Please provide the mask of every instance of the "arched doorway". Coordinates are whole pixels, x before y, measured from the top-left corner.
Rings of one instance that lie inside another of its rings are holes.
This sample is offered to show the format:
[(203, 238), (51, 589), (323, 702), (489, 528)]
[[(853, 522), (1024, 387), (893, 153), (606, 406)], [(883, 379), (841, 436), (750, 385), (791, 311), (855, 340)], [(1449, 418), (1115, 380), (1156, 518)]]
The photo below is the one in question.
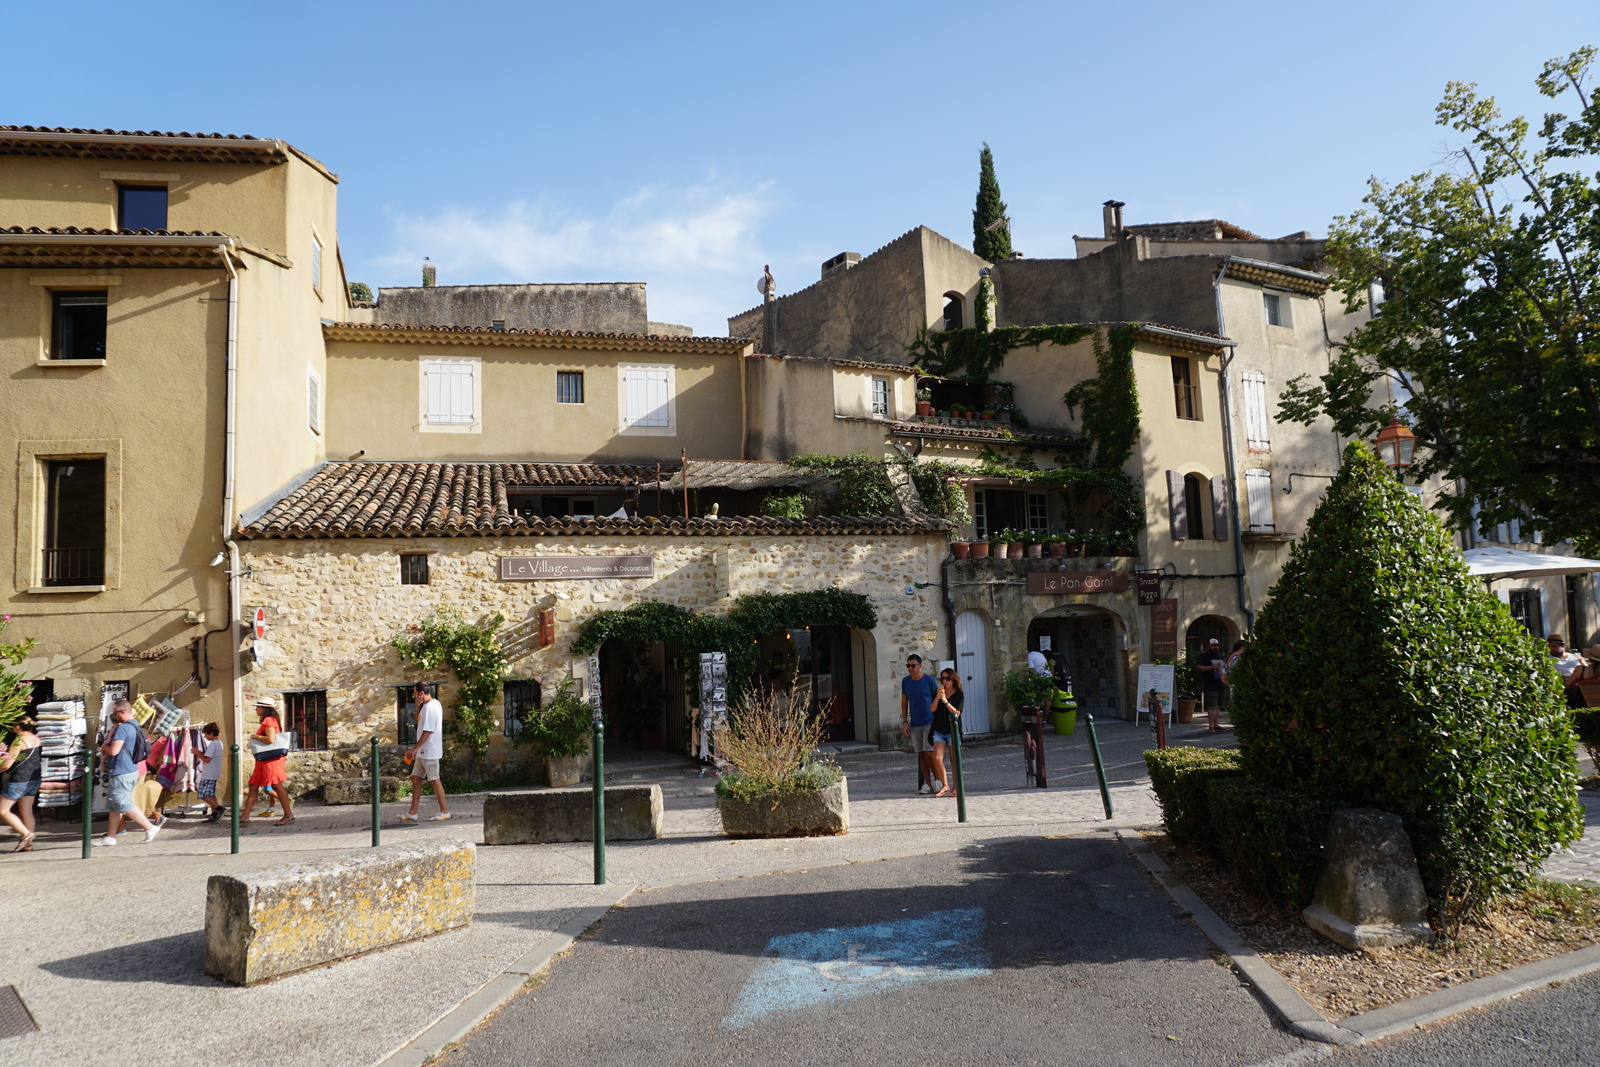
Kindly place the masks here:
[(852, 629), (846, 626), (819, 626), (781, 630), (758, 639), (760, 662), (757, 683), (773, 691), (796, 693), (813, 716), (820, 716), (826, 723), (825, 741), (857, 741), (857, 724)]
[(956, 643), (957, 669), (960, 675), (965, 696), (962, 714), (964, 734), (990, 733), (991, 723), (988, 688), (987, 641), (987, 624), (983, 616), (975, 611), (965, 611), (958, 615), (956, 621)]
[(1196, 655), (1205, 649), (1207, 642), (1213, 638), (1218, 640), (1224, 653), (1230, 650), (1239, 632), (1237, 627), (1227, 618), (1216, 615), (1204, 615), (1194, 620), (1187, 629), (1185, 637), (1185, 649), (1190, 656)]
[(1119, 621), (1111, 614), (1095, 609), (1089, 609), (1067, 614), (1037, 617), (1030, 624), (1028, 634), (1028, 651), (1052, 651), (1060, 653), (1073, 682), (1073, 691), (1080, 710), (1101, 717), (1122, 717), (1122, 702), (1124, 657), (1118, 649)]

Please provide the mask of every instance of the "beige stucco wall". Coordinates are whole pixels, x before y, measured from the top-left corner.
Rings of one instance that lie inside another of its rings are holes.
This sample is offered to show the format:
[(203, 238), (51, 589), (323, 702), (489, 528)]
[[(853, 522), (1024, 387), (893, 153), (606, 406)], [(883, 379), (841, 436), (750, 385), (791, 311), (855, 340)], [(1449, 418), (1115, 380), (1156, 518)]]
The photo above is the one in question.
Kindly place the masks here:
[(750, 356), (745, 361), (747, 427), (745, 441), (745, 459), (782, 460), (804, 453), (844, 454), (863, 449), (872, 456), (890, 455), (886, 426), (881, 422), (859, 421), (870, 417), (870, 378), (879, 375), (891, 378), (892, 407), (896, 418), (906, 418), (915, 411), (915, 378), (913, 372), (881, 371), (838, 365), (823, 359)]
[[(750, 592), (788, 592), (836, 586), (867, 595), (880, 619), (867, 644), (876, 654), (858, 677), (868, 681), (860, 708), (877, 716), (865, 726), (870, 739), (897, 746), (900, 665), (906, 653), (941, 654), (946, 642), (936, 580), (944, 536), (927, 534), (877, 537), (829, 537), (537, 539), (420, 539), (245, 542), (242, 548), (250, 576), (245, 582), (244, 603), (267, 608), (270, 652), (244, 679), (247, 699), (271, 692), (326, 688), (328, 692), (330, 746), (359, 743), (374, 735), (393, 741), (395, 730), (395, 688), (421, 673), (404, 664), (388, 643), (397, 633), (446, 604), (475, 619), (499, 610), (507, 616), (506, 632), (520, 632), (545, 607), (556, 611), (556, 643), (540, 651), (525, 642), (512, 646), (511, 677), (543, 677), (547, 693), (576, 667), (571, 644), (580, 625), (597, 612), (657, 599), (712, 614), (725, 614), (737, 596)], [(497, 562), (502, 555), (651, 555), (656, 569), (654, 578), (524, 582), (500, 582)], [(430, 551), (430, 584), (400, 586), (397, 556), (402, 551)], [(720, 548), (731, 552), (729, 597), (717, 593), (716, 554)], [(498, 736), (489, 756), (492, 762), (516, 760), (521, 750)], [(436, 671), (429, 677), (446, 680), (444, 699), (449, 707), (455, 679)]]
[[(549, 462), (614, 462), (676, 460), (684, 448), (692, 458), (741, 459), (743, 402), (738, 348), (723, 354), (684, 354), (525, 347), (332, 341), (328, 342), (329, 457), (343, 460), (364, 449), (366, 458), (415, 461), (534, 460)], [(480, 360), (481, 432), (425, 432), (420, 429), (421, 361), (429, 356)], [(620, 433), (620, 364), (670, 364), (674, 369), (676, 433)], [(583, 371), (586, 402), (580, 405), (555, 404), (557, 370)]]
[(907, 419), (915, 413), (915, 373), (908, 368), (902, 371), (833, 364), (829, 364), (832, 371), (832, 396), (834, 413), (841, 415), (873, 417), (871, 383), (873, 378), (884, 378), (889, 384), (890, 409), (886, 417), (890, 419)]

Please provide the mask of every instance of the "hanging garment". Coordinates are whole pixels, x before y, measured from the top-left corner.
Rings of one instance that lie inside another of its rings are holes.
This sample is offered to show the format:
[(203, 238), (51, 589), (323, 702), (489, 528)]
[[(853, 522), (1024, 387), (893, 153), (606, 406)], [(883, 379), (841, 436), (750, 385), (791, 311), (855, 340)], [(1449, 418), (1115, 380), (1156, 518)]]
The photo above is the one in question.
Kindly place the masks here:
[(190, 730), (181, 730), (174, 733), (170, 737), (157, 772), (157, 778), (161, 785), (174, 793), (191, 791), (194, 787), (194, 752)]

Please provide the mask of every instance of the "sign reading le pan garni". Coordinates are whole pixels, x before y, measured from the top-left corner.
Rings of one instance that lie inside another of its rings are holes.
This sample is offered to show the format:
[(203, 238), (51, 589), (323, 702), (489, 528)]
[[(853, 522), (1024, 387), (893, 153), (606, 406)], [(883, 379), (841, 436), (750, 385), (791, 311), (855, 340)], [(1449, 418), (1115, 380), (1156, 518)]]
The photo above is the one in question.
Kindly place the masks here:
[(1068, 594), (1122, 592), (1128, 588), (1128, 572), (1121, 570), (1090, 572), (1034, 572), (1027, 575), (1027, 592), (1032, 595), (1049, 594)]
[(654, 577), (653, 557), (648, 555), (634, 556), (509, 556), (500, 558), (500, 580), (556, 580)]

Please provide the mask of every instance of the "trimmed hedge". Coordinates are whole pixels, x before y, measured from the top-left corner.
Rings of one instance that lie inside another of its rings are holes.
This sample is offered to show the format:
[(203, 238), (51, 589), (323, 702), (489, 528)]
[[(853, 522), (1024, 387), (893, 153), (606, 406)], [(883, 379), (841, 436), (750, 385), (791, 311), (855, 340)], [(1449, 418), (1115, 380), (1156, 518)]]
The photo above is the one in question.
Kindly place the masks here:
[(1144, 754), (1152, 785), (1161, 806), (1168, 836), (1175, 845), (1208, 849), (1214, 838), (1208, 804), (1208, 787), (1215, 781), (1243, 777), (1238, 753), (1232, 750), (1186, 747), (1176, 747), (1163, 750), (1148, 750)]
[(1243, 779), (1211, 780), (1207, 787), (1207, 808), (1216, 848), (1237, 874), (1279, 904), (1301, 909), (1310, 904), (1322, 871), (1329, 815), (1345, 805), (1333, 801), (1266, 786)]

